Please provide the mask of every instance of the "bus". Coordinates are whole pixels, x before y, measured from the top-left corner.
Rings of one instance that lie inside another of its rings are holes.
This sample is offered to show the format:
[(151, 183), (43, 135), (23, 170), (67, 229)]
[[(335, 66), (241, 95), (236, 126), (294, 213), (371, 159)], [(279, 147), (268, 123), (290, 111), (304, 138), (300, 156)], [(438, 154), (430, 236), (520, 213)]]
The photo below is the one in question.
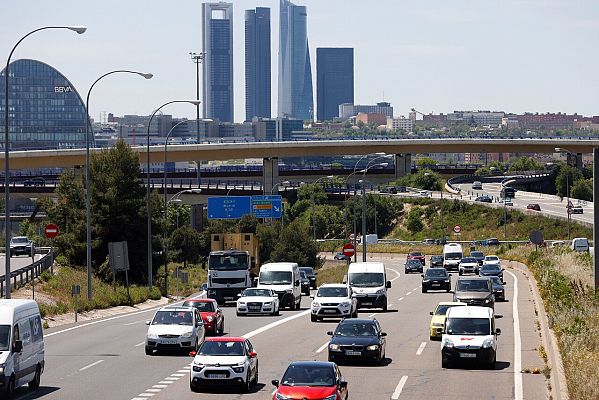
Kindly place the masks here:
[(514, 188), (510, 187), (504, 187), (501, 189), (500, 196), (500, 197), (504, 199), (507, 198), (514, 198), (516, 190)]

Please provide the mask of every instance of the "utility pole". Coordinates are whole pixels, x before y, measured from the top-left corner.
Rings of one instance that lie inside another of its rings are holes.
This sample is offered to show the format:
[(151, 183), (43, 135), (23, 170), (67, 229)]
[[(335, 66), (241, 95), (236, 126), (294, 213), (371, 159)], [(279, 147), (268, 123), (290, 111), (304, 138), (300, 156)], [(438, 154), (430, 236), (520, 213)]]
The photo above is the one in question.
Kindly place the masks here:
[[(190, 52), (191, 59), (196, 65), (196, 100), (200, 101), (200, 65), (204, 59), (205, 53), (201, 52), (201, 53)], [(200, 102), (196, 106), (196, 125), (197, 143), (200, 144)], [(201, 165), (201, 161), (196, 161), (197, 167), (197, 180), (198, 188), (200, 188), (201, 180), (201, 174), (200, 169)]]

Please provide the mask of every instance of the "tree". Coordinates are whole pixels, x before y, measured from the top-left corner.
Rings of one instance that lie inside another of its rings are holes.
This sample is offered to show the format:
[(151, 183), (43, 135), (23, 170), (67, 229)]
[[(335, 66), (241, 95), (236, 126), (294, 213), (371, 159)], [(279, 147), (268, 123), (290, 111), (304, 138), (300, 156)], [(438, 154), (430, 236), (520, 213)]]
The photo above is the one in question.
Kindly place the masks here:
[(417, 233), (421, 231), (424, 227), (422, 220), (422, 213), (420, 207), (415, 207), (410, 210), (407, 218), (406, 227), (409, 231), (413, 233)]
[(593, 188), (592, 181), (585, 179), (580, 179), (575, 181), (571, 188), (570, 197), (577, 199), (588, 201), (593, 201)]
[(429, 157), (422, 157), (417, 160), (416, 164), (418, 168), (431, 168), (429, 167), (434, 166), (438, 163), (435, 160)]
[(201, 251), (202, 243), (201, 235), (194, 229), (189, 226), (184, 226), (177, 229), (171, 234), (169, 248), (173, 253), (173, 259), (178, 262), (183, 262), (186, 269), (187, 266), (187, 262), (197, 262), (199, 256)]
[(531, 157), (520, 157), (510, 163), (509, 171), (535, 171), (543, 169), (543, 166), (535, 159)]
[(299, 187), (297, 191), (297, 201), (305, 200), (314, 201), (315, 204), (322, 204), (326, 203), (328, 198), (325, 192), (323, 187), (319, 184), (307, 184)]
[(562, 197), (567, 197), (568, 191), (572, 189), (573, 184), (578, 180), (583, 178), (582, 173), (577, 169), (571, 166), (564, 164), (560, 164), (557, 170), (557, 175), (555, 181), (556, 191), (558, 196)]
[(269, 260), (274, 262), (283, 261), (290, 261), (297, 262), (300, 267), (309, 267), (316, 268), (320, 267), (320, 262), (317, 256), (318, 250), (316, 243), (312, 240), (309, 227), (308, 225), (299, 220), (294, 220), (283, 228), (280, 233), (278, 242), (276, 244)]

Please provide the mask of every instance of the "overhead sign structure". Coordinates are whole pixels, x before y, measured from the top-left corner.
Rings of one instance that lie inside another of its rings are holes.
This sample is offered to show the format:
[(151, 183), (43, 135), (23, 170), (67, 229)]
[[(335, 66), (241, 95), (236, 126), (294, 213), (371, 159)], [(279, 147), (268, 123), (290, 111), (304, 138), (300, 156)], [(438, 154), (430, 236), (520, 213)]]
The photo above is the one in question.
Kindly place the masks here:
[(353, 244), (349, 243), (348, 243), (344, 245), (342, 250), (344, 255), (351, 258), (354, 255), (355, 251)]
[(282, 214), (282, 195), (261, 195), (259, 196), (252, 196), (252, 214), (257, 218), (270, 218), (277, 219), (281, 218)]
[(251, 196), (227, 196), (223, 197), (212, 197), (208, 198), (208, 219), (238, 219), (248, 214), (251, 214)]
[(456, 234), (460, 234), (462, 230), (461, 226), (459, 225), (455, 225), (453, 228), (453, 232)]
[(44, 232), (45, 236), (50, 239), (54, 239), (59, 233), (58, 226), (52, 223), (50, 223), (45, 227)]

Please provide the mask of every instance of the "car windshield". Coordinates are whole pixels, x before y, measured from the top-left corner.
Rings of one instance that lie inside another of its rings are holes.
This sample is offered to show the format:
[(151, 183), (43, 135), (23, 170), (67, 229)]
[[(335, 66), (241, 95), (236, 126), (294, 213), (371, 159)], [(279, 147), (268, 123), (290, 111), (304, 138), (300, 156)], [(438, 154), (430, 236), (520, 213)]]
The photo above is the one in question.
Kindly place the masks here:
[(199, 355), (214, 356), (243, 356), (244, 352), (243, 343), (239, 341), (205, 341), (200, 348), (197, 354)]
[(485, 272), (492, 272), (499, 271), (500, 269), (499, 265), (495, 264), (491, 264), (487, 265), (483, 265), (482, 267), (482, 271)]
[(384, 273), (371, 273), (365, 272), (363, 273), (353, 273), (349, 275), (349, 285), (357, 287), (376, 287), (384, 285)]
[[(303, 267), (299, 269), (301, 270), (299, 271), (303, 271), (307, 276), (314, 275), (314, 273), (313, 268), (309, 267)], [(337, 253), (342, 255), (344, 254), (342, 253)]]
[(461, 260), (462, 258), (462, 253), (446, 253), (443, 257), (447, 260)]
[(0, 351), (6, 351), (9, 349), (10, 335), (10, 325), (0, 325)]
[(208, 268), (210, 270), (248, 270), (248, 256), (245, 254), (239, 254), (237, 255), (209, 255)]
[(447, 321), (447, 333), (451, 335), (487, 335), (491, 334), (490, 324), (490, 320), (486, 318), (449, 318)]
[(447, 271), (443, 268), (444, 269), (438, 268), (439, 269), (435, 268), (436, 269), (428, 269), (426, 272), (425, 276), (430, 277), (447, 277)]
[(348, 297), (348, 291), (346, 287), (320, 287), (317, 293), (317, 297)]
[(259, 279), (259, 283), (265, 285), (277, 285), (292, 284), (292, 272), (288, 271), (265, 271), (260, 273)]
[(28, 239), (25, 237), (15, 237), (14, 239), (13, 237), (11, 241), (14, 243), (28, 243)]
[(246, 297), (272, 297), (272, 292), (268, 289), (247, 289), (243, 291), (243, 296)]
[(193, 323), (192, 313), (189, 311), (168, 311), (158, 311), (152, 321), (152, 325), (192, 325)]
[(306, 279), (307, 279), (307, 277), (305, 273), (305, 272), (300, 270), (300, 277)]
[(467, 258), (462, 258), (461, 263), (476, 263), (476, 259), (472, 257), (465, 257)]
[(412, 252), (411, 251), (410, 256), (414, 256), (418, 257), (422, 256), (422, 253), (420, 252)]
[(484, 257), (484, 253), (475, 251), (470, 253), (471, 257), (480, 258), (480, 257)]
[(423, 265), (422, 264), (419, 260), (409, 259), (411, 260), (407, 260), (407, 264), (410, 265), (414, 265), (419, 267)]
[(503, 284), (500, 278), (501, 277), (495, 276), (491, 277), (491, 278), (494, 284), (498, 285), (502, 285)]
[(499, 258), (496, 256), (487, 256), (486, 258), (485, 256), (485, 261), (489, 261), (493, 262), (495, 261), (499, 261)]
[(333, 368), (326, 366), (312, 366), (290, 365), (286, 371), (282, 379), (282, 385), (289, 386), (317, 386), (322, 387), (335, 385), (335, 380)]
[(489, 291), (488, 281), (483, 279), (477, 279), (475, 280), (460, 280), (457, 282), (457, 286), (456, 290), (460, 291), (473, 292), (484, 292)]
[(187, 301), (183, 303), (183, 306), (188, 307), (193, 307), (197, 309), (198, 311), (203, 312), (213, 312), (215, 311), (213, 302), (207, 302)]
[(447, 311), (448, 310), (453, 307), (457, 306), (459, 305), (438, 305), (434, 313), (436, 315), (445, 315)]
[(359, 323), (353, 323), (342, 323), (338, 325), (335, 332), (335, 336), (377, 336), (377, 331), (375, 325), (372, 323), (363, 322)]
[(431, 260), (439, 261), (437, 260), (443, 260), (443, 256), (435, 255), (437, 256), (433, 256), (432, 255)]

